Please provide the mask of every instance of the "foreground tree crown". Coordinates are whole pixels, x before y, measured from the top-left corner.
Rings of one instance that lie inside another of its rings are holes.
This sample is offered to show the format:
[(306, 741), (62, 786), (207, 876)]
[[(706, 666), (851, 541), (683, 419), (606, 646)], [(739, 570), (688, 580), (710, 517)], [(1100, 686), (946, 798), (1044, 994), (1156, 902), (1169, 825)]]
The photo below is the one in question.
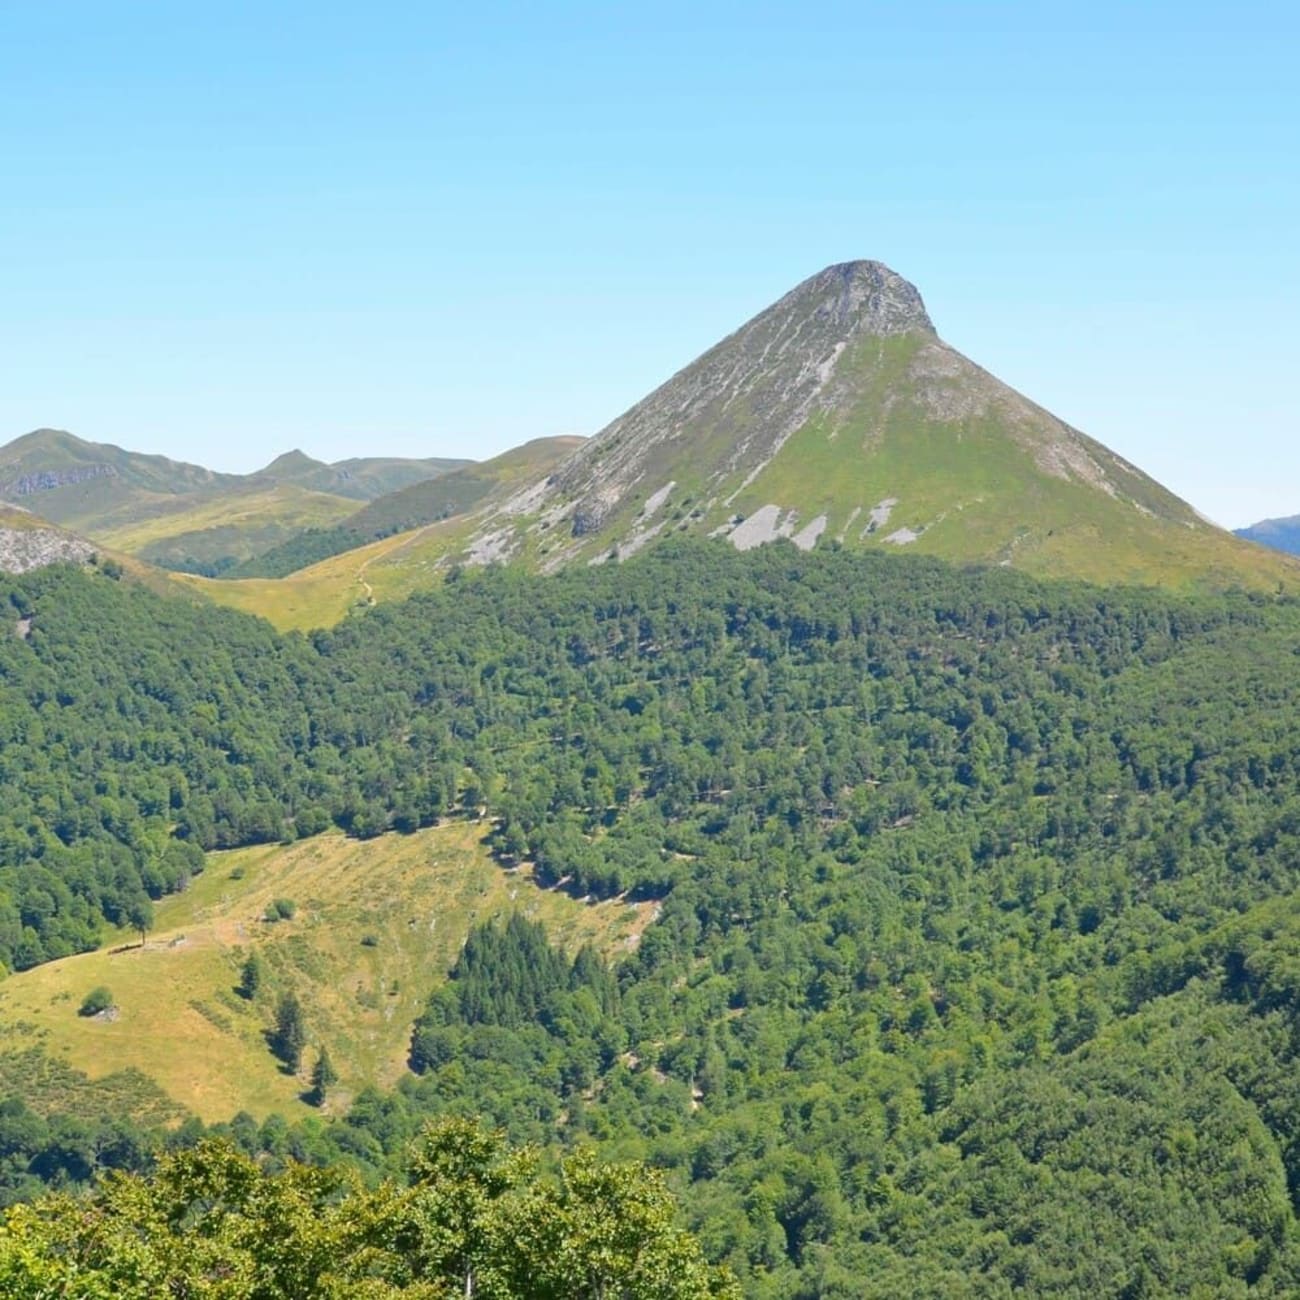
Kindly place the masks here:
[(12, 1300), (45, 1300), (53, 1296), (93, 1300), (155, 1300), (159, 1295), (227, 1300), (378, 1300), (382, 1297), (477, 1297), (481, 1300), (706, 1300), (740, 1295), (732, 1279), (707, 1265), (695, 1239), (676, 1226), (676, 1207), (659, 1174), (632, 1164), (601, 1164), (589, 1150), (567, 1157), (553, 1176), (542, 1172), (536, 1150), (509, 1146), (501, 1135), (468, 1120), (444, 1119), (428, 1126), (411, 1152), (408, 1182), (365, 1188), (353, 1172), (290, 1163), (281, 1173), (268, 1172), (224, 1141), (208, 1140), (163, 1159), (152, 1177), (111, 1174), (87, 1197), (58, 1195), (12, 1209), (0, 1223), (0, 1293)]

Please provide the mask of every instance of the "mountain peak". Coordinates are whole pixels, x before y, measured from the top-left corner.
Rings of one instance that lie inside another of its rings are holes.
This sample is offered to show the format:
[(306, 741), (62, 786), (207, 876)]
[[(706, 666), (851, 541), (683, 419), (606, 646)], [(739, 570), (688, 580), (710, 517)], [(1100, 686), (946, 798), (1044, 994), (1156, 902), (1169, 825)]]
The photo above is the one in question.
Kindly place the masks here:
[(261, 470), (256, 472), (260, 476), (273, 476), (280, 474), (300, 473), (304, 471), (329, 468), (324, 463), (309, 456), (299, 448), (294, 448), (278, 456)]
[(801, 282), (601, 430), (547, 477), (486, 513), (463, 554), (471, 561), (526, 557), (543, 569), (629, 556), (660, 538), (680, 531), (727, 539), (740, 550), (782, 537), (807, 550), (824, 540), (856, 548), (913, 549), (946, 557), (1108, 581), (1269, 585), (1295, 577), (1291, 565), (1240, 545), (1127, 461), (1017, 393), (940, 339), (916, 287), (879, 261), (861, 260), (832, 264)]
[(842, 404), (844, 362), (864, 348), (876, 349), (890, 341), (936, 342), (936, 335), (917, 288), (882, 263), (862, 260), (833, 264), (804, 281), (691, 364), (580, 448), (556, 476), (560, 491), (579, 500), (572, 514), (574, 535), (583, 536), (599, 530), (670, 459), (694, 442), (695, 468), (714, 484), (733, 476), (755, 475), (807, 421)]
[(874, 260), (856, 260), (831, 265), (801, 283), (762, 315), (788, 313), (794, 310), (811, 308), (813, 317), (825, 327), (838, 331), (845, 339), (861, 335), (888, 336), (917, 332), (934, 334), (934, 328), (919, 292), (914, 285), (882, 263)]

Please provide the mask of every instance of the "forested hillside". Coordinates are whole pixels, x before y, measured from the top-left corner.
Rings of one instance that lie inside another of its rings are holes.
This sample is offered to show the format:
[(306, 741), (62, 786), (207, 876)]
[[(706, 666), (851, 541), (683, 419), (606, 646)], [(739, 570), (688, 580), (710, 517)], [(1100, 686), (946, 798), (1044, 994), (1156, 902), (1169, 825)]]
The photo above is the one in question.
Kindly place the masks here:
[[(392, 1097), (365, 1093), (337, 1126), (234, 1123), (227, 1132), (247, 1149), (390, 1170), (429, 1113), (479, 1113), (520, 1140), (584, 1142), (664, 1169), (711, 1258), (729, 1263), (751, 1296), (1286, 1295), (1300, 1287), (1294, 1199), (1300, 1186), (1300, 1104), (1294, 1097), (1300, 929), (1297, 906), (1300, 608), (1257, 596), (1197, 598), (1039, 583), (1006, 571), (964, 571), (929, 560), (768, 547), (743, 555), (698, 542), (668, 545), (628, 564), (539, 579), (503, 569), (453, 575), (444, 590), (353, 618), (331, 632), (283, 637), (239, 615), (162, 599), (94, 572), (49, 570), (4, 584), (14, 635), (0, 638), (3, 959), (18, 967), (95, 943), (98, 927), (185, 883), (211, 847), (310, 834), (334, 823), (358, 836), (413, 829), (444, 815), (487, 816), (502, 864), (533, 860), (539, 879), (582, 895), (648, 897), (661, 909), (635, 952), (610, 971), (589, 952), (567, 959), (522, 923), (483, 926), (412, 1030), (412, 1078)], [(40, 1158), (53, 1181), (85, 1175), (52, 1159), (30, 1120), (13, 1117), (14, 1179)]]

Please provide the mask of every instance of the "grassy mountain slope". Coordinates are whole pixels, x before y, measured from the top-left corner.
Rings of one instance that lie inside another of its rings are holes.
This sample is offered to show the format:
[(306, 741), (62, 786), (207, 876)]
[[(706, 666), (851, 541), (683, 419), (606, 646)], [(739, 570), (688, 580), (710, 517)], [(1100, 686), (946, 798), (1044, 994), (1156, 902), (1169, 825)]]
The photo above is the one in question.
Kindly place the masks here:
[(576, 437), (539, 438), (494, 458), (403, 489), (374, 501), (334, 527), (310, 529), (259, 555), (226, 574), (229, 579), (286, 577), (342, 554), (365, 547), (369, 542), (462, 515), (478, 505), (502, 498), (538, 476), (548, 473), (584, 440)]
[(181, 573), (174, 576), (194, 593), (216, 603), (267, 619), (279, 630), (306, 630), (334, 625), (354, 609), (366, 608), (380, 600), (394, 600), (436, 586), (442, 581), (444, 557), (463, 547), (473, 526), (471, 518), (457, 517), (354, 547), (281, 578), (210, 579)]
[[(526, 870), (507, 874), (493, 863), (480, 843), (483, 827), (460, 822), (404, 836), (390, 835), (364, 843), (331, 833), (286, 847), (268, 846), (210, 854), (207, 868), (184, 893), (163, 899), (144, 950), (133, 933), (119, 932), (97, 952), (74, 956), (15, 975), (0, 983), (0, 1023), (6, 1043), (0, 1062), (33, 1049), (94, 1081), (121, 1074), (149, 1081), (167, 1100), (208, 1120), (226, 1119), (243, 1109), (261, 1118), (272, 1111), (306, 1113), (299, 1097), (307, 1083), (281, 1071), (264, 1040), (278, 993), (293, 990), (308, 1007), (311, 1040), (327, 1044), (341, 1074), (340, 1100), (366, 1083), (391, 1084), (404, 1073), (412, 1023), (454, 960), (470, 926), (514, 909), (543, 921), (556, 940), (574, 948), (589, 940), (613, 954), (625, 950), (649, 919), (649, 908), (612, 901), (590, 906), (533, 885)], [(251, 1004), (236, 994), (240, 967), (249, 953), (258, 952), (267, 970), (265, 988)], [(76, 1011), (87, 992), (99, 985), (109, 986), (120, 1014), (112, 1020), (82, 1018)], [(295, 901), (294, 918), (270, 924), (263, 919), (268, 906), (279, 897)], [(140, 1098), (155, 1095), (147, 1084)]]
[(553, 569), (567, 563), (626, 556), (674, 531), (725, 535), (742, 549), (782, 535), (805, 547), (834, 539), (851, 548), (906, 547), (964, 562), (1003, 563), (1045, 574), (1166, 585), (1271, 587), (1300, 579), (1300, 568), (1234, 539), (1120, 457), (1006, 387), (938, 338), (915, 288), (878, 263), (858, 262), (829, 268), (807, 281), (655, 391), (576, 452), (547, 483), (540, 482), (483, 520), (471, 548)]
[(191, 571), (210, 571), (244, 561), (309, 528), (328, 526), (348, 517), (355, 509), (355, 501), (290, 485), (265, 485), (213, 495), (200, 494), (174, 503), (174, 510), (115, 526), (107, 525), (98, 529), (97, 540), (164, 568)]
[(471, 464), (433, 480), (415, 484), (376, 500), (360, 510), (349, 522), (354, 529), (368, 536), (405, 531), (464, 513), (487, 499), (504, 491), (512, 491), (550, 472), (586, 440), (575, 436), (558, 436), (532, 440), (480, 464)]
[[(779, 510), (774, 529), (798, 537), (801, 524), (824, 520), (824, 537), (851, 547), (906, 548), (954, 561), (1006, 564), (1044, 576), (1172, 587), (1264, 587), (1300, 583), (1300, 568), (1236, 541), (1231, 535), (1203, 521), (1183, 502), (1093, 441), (1076, 434), (1064, 450), (1078, 455), (1079, 472), (1044, 472), (1044, 461), (1058, 449), (1011, 437), (1005, 401), (1017, 418), (1053, 418), (1013, 396), (950, 421), (934, 411), (946, 399), (918, 395), (915, 377), (944, 358), (942, 345), (912, 337), (868, 342), (840, 363), (855, 376), (856, 401), (804, 424), (752, 482), (726, 493), (735, 512), (750, 517), (778, 502), (799, 503)], [(965, 362), (948, 381), (956, 403), (966, 401), (965, 386), (997, 384)], [(691, 521), (709, 532), (721, 525), (717, 506)]]

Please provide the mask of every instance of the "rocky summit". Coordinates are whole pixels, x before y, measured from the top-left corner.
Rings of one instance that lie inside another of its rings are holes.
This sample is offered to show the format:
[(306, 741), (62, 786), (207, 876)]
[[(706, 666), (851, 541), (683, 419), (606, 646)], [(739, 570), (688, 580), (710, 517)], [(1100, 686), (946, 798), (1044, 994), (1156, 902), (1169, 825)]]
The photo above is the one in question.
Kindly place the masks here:
[(832, 410), (838, 399), (837, 364), (847, 349), (862, 341), (934, 332), (916, 288), (879, 263), (858, 262), (832, 266), (795, 289), (613, 423), (556, 477), (559, 491), (574, 494), (573, 530), (578, 536), (597, 531), (606, 518), (617, 512), (631, 487), (653, 473), (655, 460), (679, 447), (708, 460), (696, 466), (716, 482), (742, 470), (747, 484), (774, 458), (788, 439), (816, 413)]
[(958, 561), (1008, 564), (1047, 574), (1169, 585), (1267, 585), (1294, 580), (1300, 569), (1233, 538), (1121, 457), (999, 381), (938, 337), (917, 287), (878, 261), (855, 261), (830, 266), (797, 286), (607, 426), (551, 474), (483, 514), (461, 558), (474, 562), (521, 559), (548, 572), (570, 563), (626, 558), (660, 537), (686, 532), (729, 538), (739, 550), (783, 537), (804, 548), (833, 542), (852, 547), (910, 548)]

